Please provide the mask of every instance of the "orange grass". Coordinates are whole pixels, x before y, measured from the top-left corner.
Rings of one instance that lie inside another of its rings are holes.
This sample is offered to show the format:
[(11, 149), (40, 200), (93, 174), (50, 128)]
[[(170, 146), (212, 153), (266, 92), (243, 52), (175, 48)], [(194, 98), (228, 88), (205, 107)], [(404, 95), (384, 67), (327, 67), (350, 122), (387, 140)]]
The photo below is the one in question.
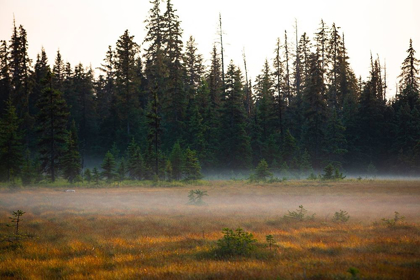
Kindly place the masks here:
[[(353, 279), (347, 271), (351, 266), (359, 269), (361, 279), (420, 279), (420, 181), (351, 181), (329, 182), (293, 181), (284, 183), (260, 185), (243, 182), (218, 181), (201, 186), (181, 186), (165, 188), (135, 187), (96, 189), (77, 188), (75, 193), (65, 193), (64, 189), (40, 188), (11, 190), (7, 189), (0, 190), (0, 223), (7, 223), (12, 210), (20, 209), (26, 212), (21, 223), (21, 232), (29, 234), (35, 238), (24, 239), (18, 248), (11, 248), (8, 242), (0, 242), (0, 279)], [(253, 233), (258, 242), (256, 251), (248, 257), (237, 257), (229, 259), (219, 259), (214, 256), (213, 249), (222, 235), (222, 227), (241, 228)], [(303, 204), (309, 214), (316, 213), (316, 221), (293, 222), (282, 218), (289, 210), (293, 211)], [(189, 190), (198, 188), (208, 191), (209, 196), (204, 198), (205, 206), (187, 205)], [(392, 228), (380, 223), (381, 218), (393, 218), (394, 210), (406, 217), (406, 222)], [(331, 217), (340, 209), (348, 211), (351, 217), (349, 223), (337, 224), (332, 222)], [(271, 251), (266, 245), (265, 236), (272, 234), (276, 243)], [(0, 235), (10, 234), (12, 229), (0, 225)]]

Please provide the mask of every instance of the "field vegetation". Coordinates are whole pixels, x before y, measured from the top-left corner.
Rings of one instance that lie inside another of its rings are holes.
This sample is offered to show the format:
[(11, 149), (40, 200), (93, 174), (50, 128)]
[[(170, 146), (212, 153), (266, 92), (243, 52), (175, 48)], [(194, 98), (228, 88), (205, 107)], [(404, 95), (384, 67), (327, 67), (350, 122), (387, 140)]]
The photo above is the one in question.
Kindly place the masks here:
[[(200, 181), (196, 183), (181, 183), (151, 182), (134, 185), (128, 182), (98, 186), (93, 183), (70, 187), (59, 182), (43, 187), (12, 188), (4, 186), (0, 188), (0, 279), (420, 279), (420, 181), (370, 180), (345, 180), (337, 181), (311, 180), (252, 183), (245, 181)], [(24, 211), (19, 220), (19, 237), (14, 227), (5, 227), (13, 222), (13, 211)], [(203, 193), (200, 204), (190, 203), (189, 194), (193, 191)]]

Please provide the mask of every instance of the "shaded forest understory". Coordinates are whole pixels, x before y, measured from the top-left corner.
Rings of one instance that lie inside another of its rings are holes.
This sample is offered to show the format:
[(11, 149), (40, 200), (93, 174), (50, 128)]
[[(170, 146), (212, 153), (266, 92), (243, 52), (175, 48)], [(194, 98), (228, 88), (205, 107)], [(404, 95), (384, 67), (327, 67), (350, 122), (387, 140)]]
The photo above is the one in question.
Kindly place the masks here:
[[(116, 188), (112, 186), (99, 188), (77, 188), (75, 192), (65, 192), (65, 188), (42, 188), (0, 189), (0, 222), (12, 222), (7, 218), (18, 209), (26, 212), (21, 218), (19, 225), (20, 241), (14, 241), (15, 227), (0, 226), (0, 279), (9, 279), (182, 279), (417, 279), (420, 265), (420, 185), (418, 181), (345, 180), (337, 182), (300, 180), (273, 184), (249, 184), (237, 181), (203, 182), (199, 184), (170, 186), (158, 188), (150, 186)], [(220, 255), (218, 240), (223, 238), (222, 228), (240, 228), (251, 234), (256, 241), (250, 251), (231, 255)], [(190, 204), (188, 194), (191, 189), (199, 189), (208, 194), (200, 205)], [(291, 219), (290, 213), (300, 209), (299, 204), (309, 211)], [(347, 215), (336, 215), (342, 211), (348, 212), (349, 220), (341, 219)], [(394, 211), (399, 211), (399, 220), (395, 219)], [(267, 236), (272, 236), (270, 247)]]
[(53, 182), (58, 177), (63, 177), (72, 182), (91, 176), (99, 176), (108, 180), (129, 177), (136, 180), (151, 179), (199, 179), (202, 174), (245, 171), (255, 168), (264, 159), (272, 170), (284, 173), (305, 174), (320, 170), (329, 164), (344, 171), (408, 175), (419, 174), (420, 162), (420, 128), (419, 65), (411, 40), (408, 46), (406, 59), (402, 62), (398, 92), (391, 100), (387, 100), (386, 69), (379, 58), (372, 57), (366, 64), (371, 66), (370, 75), (364, 79), (356, 77), (348, 61), (349, 55), (346, 49), (344, 35), (335, 24), (327, 25), (322, 21), (313, 36), (305, 33), (292, 43), (286, 31), (273, 45), (273, 52), (265, 62), (255, 81), (248, 80), (245, 55), (243, 62), (225, 62), (223, 58), (222, 29), (219, 41), (214, 44), (209, 65), (205, 65), (192, 36), (183, 44), (181, 22), (170, 0), (164, 1), (152, 0), (149, 16), (145, 22), (147, 36), (136, 41), (127, 29), (107, 51), (103, 63), (95, 71), (80, 64), (75, 66), (66, 63), (58, 50), (54, 63), (50, 63), (43, 48), (34, 62), (28, 57), (27, 33), (24, 27), (13, 24), (11, 39), (0, 42), (0, 145), (1, 179), (5, 181), (20, 180), (25, 184), (42, 181), (44, 176)]

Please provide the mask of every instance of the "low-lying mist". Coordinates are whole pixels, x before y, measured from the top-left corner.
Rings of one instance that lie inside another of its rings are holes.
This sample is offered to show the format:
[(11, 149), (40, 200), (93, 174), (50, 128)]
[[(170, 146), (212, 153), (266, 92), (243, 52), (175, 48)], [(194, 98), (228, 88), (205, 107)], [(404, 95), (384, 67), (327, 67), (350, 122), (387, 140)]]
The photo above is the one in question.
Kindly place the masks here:
[[(386, 217), (392, 217), (396, 210), (412, 222), (420, 220), (420, 183), (416, 181), (391, 181), (341, 182), (310, 182), (302, 183), (296, 182), (260, 185), (241, 182), (218, 181), (212, 182), (205, 186), (190, 186), (157, 188), (149, 187), (107, 188), (76, 188), (72, 193), (64, 189), (24, 189), (16, 191), (2, 190), (0, 198), (0, 214), (6, 216), (12, 211), (19, 209), (37, 216), (60, 215), (135, 215), (139, 216), (162, 215), (175, 218), (182, 216), (215, 216), (234, 218), (254, 217), (272, 219), (279, 218), (303, 205), (309, 214), (315, 213), (318, 220), (330, 220), (336, 211), (343, 210), (348, 212), (352, 220), (371, 221)], [(199, 189), (206, 190), (208, 195), (203, 198), (205, 205), (197, 206), (188, 204), (188, 194), (191, 189)]]

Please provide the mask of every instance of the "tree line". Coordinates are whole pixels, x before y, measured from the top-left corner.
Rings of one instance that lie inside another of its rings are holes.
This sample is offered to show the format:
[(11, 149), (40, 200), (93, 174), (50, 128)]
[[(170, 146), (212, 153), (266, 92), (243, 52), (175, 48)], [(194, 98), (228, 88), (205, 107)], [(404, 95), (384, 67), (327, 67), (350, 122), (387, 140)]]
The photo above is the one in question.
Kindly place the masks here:
[(12, 38), (0, 42), (0, 153), (1, 161), (0, 176), (3, 181), (20, 177), (24, 183), (40, 180), (45, 176), (53, 182), (59, 175), (73, 182), (87, 168), (93, 168), (88, 159), (102, 158), (102, 176), (108, 179), (129, 177), (137, 180), (163, 178), (178, 180), (184, 178), (195, 179), (201, 177), (201, 172), (243, 171), (250, 170), (264, 159), (273, 170), (294, 174), (305, 174), (329, 165), (354, 172), (377, 171), (398, 174), (415, 174), (420, 168), (420, 130), (419, 63), (410, 39), (406, 58), (402, 63), (398, 91), (391, 100), (387, 100), (386, 69), (379, 59), (371, 56), (369, 76), (365, 80), (356, 77), (350, 65), (344, 35), (334, 23), (330, 26), (322, 21), (313, 36), (304, 33), (292, 43), (287, 31), (274, 43), (271, 59), (264, 62), (260, 74), (253, 81), (248, 79), (245, 54), (242, 64), (244, 70), (231, 60), (224, 68), (222, 33), (220, 29), (220, 42), (213, 44), (210, 63), (206, 66), (192, 36), (183, 44), (181, 22), (171, 1), (150, 0), (151, 7), (145, 25), (148, 33), (140, 45), (127, 29), (108, 50), (102, 63), (96, 70), (79, 64), (74, 67), (64, 60), (59, 50), (51, 66), (44, 49), (38, 54), (34, 66), (28, 55), (28, 44), (26, 29), (13, 23)]

